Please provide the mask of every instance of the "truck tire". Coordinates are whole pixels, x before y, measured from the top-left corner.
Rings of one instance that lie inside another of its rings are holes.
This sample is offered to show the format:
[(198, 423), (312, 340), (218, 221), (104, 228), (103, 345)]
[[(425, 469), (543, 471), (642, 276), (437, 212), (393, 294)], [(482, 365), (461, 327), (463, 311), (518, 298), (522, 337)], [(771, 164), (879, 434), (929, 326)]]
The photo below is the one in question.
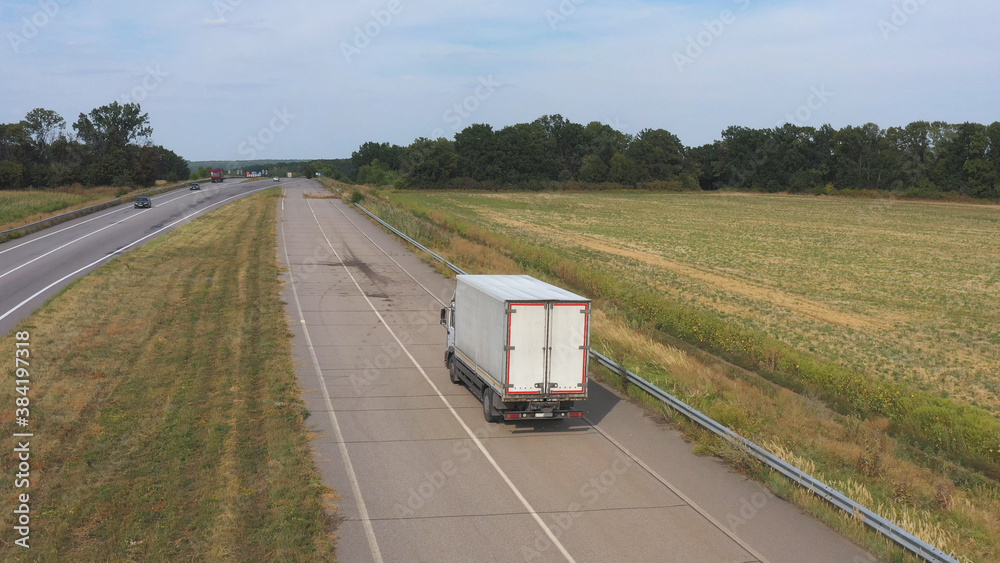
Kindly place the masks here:
[(458, 368), (457, 363), (453, 357), (449, 359), (448, 365), (450, 381), (454, 384), (461, 384), (461, 380), (458, 372)]
[(488, 385), (484, 387), (482, 396), (484, 417), (486, 422), (493, 423), (498, 422), (500, 418), (499, 414), (494, 406), (493, 399), (494, 393)]

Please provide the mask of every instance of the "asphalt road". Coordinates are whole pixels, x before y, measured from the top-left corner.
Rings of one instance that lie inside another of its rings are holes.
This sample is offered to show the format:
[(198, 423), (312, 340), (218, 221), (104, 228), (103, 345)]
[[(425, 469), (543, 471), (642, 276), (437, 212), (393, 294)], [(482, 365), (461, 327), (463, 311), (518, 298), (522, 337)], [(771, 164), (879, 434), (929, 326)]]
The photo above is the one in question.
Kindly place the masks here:
[[(244, 183), (243, 179), (230, 179), (221, 184), (201, 183), (202, 189), (194, 192), (186, 188), (154, 196), (151, 209), (135, 209), (132, 202), (111, 208), (39, 231), (27, 236), (0, 244), (0, 334), (6, 333), (48, 299), (74, 280), (84, 276), (115, 256), (147, 242), (206, 212), (246, 195), (275, 185), (270, 179)], [(281, 184), (299, 182), (305, 184), (305, 180), (283, 179)]]
[(338, 200), (305, 198), (322, 192), (316, 184), (287, 185), (281, 204), (278, 255), (289, 271), (285, 298), (295, 339), (299, 381), (311, 413), (308, 421), (318, 437), (312, 443), (323, 481), (338, 492), (342, 522), (339, 529), (338, 558), (343, 561), (521, 561), (835, 562), (850, 563), (874, 561), (868, 554), (801, 511), (739, 475), (715, 459), (696, 456), (677, 432), (601, 385), (591, 382), (585, 420), (487, 424), (479, 401), (463, 386), (451, 384), (443, 364), (446, 334), (438, 322), (440, 308), (451, 299), (455, 284), (412, 255), (401, 243)]

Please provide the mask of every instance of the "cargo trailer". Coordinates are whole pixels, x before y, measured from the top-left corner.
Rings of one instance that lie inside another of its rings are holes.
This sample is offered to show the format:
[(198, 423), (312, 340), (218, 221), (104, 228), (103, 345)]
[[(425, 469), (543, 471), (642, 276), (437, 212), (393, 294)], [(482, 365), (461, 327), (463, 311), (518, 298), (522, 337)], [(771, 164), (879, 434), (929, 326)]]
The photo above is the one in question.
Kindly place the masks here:
[(448, 346), (444, 357), (453, 383), (464, 383), (483, 400), (484, 417), (489, 421), (582, 417), (582, 412), (573, 410), (574, 404), (587, 398), (591, 300), (527, 275), (459, 275), (451, 308), (441, 309), (441, 323), (448, 328)]

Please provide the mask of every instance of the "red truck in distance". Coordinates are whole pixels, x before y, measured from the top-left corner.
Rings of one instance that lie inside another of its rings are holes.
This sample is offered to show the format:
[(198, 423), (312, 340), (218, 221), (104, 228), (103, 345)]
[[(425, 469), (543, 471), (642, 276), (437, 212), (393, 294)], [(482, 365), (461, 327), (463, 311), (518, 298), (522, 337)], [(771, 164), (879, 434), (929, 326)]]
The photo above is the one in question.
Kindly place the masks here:
[(224, 182), (225, 176), (224, 171), (219, 168), (212, 168), (211, 171), (211, 179), (212, 183), (220, 183)]

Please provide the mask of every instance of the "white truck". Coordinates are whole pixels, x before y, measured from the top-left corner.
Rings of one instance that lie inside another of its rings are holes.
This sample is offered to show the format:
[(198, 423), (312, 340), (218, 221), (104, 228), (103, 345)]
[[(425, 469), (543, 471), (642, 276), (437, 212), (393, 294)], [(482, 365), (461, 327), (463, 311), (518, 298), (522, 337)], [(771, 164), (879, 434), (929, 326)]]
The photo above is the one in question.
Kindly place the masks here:
[(588, 299), (529, 276), (519, 275), (458, 275), (455, 295), (451, 307), (441, 310), (441, 323), (448, 329), (448, 347), (444, 357), (452, 383), (464, 383), (482, 398), (484, 415), (487, 421), (582, 417), (583, 412), (573, 410), (574, 402), (587, 399), (589, 340), (591, 303)]

